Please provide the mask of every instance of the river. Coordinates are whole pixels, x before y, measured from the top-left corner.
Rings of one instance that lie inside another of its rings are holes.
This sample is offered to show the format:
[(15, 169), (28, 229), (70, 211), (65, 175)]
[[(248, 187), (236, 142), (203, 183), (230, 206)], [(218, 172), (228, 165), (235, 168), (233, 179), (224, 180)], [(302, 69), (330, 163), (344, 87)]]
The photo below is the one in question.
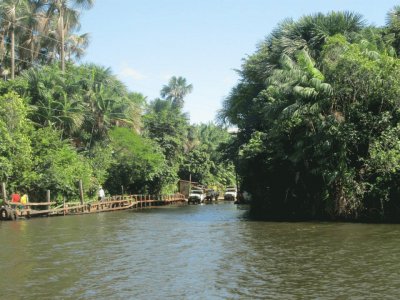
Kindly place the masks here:
[(400, 225), (385, 225), (318, 222), (297, 223), (257, 222), (246, 219), (246, 210), (231, 203), (223, 203), (216, 205), (194, 205), (182, 207), (166, 207), (136, 212), (128, 211), (87, 215), (20, 220), (15, 222), (0, 222), (0, 261), (1, 265), (0, 298), (5, 299), (316, 299), (397, 299), (400, 294)]

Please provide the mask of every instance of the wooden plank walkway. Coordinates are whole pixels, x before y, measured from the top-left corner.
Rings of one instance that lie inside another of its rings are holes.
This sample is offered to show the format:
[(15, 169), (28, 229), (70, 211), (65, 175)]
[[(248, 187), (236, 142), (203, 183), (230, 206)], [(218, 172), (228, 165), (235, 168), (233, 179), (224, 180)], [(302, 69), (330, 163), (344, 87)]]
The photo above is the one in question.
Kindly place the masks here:
[(101, 201), (89, 202), (81, 204), (80, 202), (76, 203), (65, 203), (56, 207), (50, 208), (56, 202), (44, 202), (21, 204), (23, 203), (10, 202), (6, 201), (5, 206), (0, 209), (0, 220), (11, 220), (22, 217), (49, 216), (59, 216), (85, 214), (106, 212), (130, 209), (143, 209), (157, 206), (174, 205), (179, 205), (188, 204), (183, 194), (175, 194), (173, 195), (161, 195), (157, 196), (145, 195), (127, 195), (121, 196), (121, 195), (109, 197)]

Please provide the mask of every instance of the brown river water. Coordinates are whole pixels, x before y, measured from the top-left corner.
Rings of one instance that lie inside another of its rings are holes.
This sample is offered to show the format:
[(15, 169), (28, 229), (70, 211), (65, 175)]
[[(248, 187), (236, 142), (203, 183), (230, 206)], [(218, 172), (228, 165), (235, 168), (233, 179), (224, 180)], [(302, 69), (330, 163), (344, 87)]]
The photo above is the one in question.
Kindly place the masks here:
[(0, 222), (0, 299), (400, 299), (400, 225), (390, 225), (310, 222), (295, 223), (257, 222), (248, 220), (246, 210), (231, 203), (223, 203), (215, 205), (194, 205), (182, 207), (167, 207), (142, 211), (128, 211), (88, 215), (32, 219), (13, 222)]

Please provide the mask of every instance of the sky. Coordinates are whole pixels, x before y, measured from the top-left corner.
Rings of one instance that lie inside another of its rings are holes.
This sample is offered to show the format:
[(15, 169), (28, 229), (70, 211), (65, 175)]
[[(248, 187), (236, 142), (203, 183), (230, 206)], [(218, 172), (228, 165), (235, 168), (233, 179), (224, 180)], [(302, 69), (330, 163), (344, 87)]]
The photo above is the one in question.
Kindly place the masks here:
[(224, 99), (239, 80), (236, 70), (240, 69), (243, 59), (255, 52), (259, 43), (270, 34), (277, 24), (287, 18), (298, 19), (302, 16), (320, 12), (326, 13), (332, 11), (349, 11), (361, 13), (368, 23), (380, 26), (385, 24), (387, 12), (400, 2), (391, 0), (370, 1), (365, 0), (204, 0), (97, 0), (93, 8), (82, 13), (80, 33), (90, 33), (90, 44), (82, 61), (98, 64), (110, 68), (115, 75), (126, 84), (129, 90), (142, 93), (150, 101), (160, 96), (160, 90), (172, 76), (182, 76), (193, 85), (193, 92), (186, 97), (183, 110), (189, 114), (191, 123), (207, 123), (215, 120), (217, 112), (221, 107)]

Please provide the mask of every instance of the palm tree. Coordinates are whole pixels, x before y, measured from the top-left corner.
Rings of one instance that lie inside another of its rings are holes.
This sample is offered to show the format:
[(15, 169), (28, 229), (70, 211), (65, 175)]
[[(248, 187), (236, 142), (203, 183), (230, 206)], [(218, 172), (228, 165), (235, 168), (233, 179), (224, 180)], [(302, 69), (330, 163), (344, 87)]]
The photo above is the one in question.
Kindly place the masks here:
[[(323, 106), (334, 108), (325, 103), (330, 103), (329, 98), (333, 91), (331, 86), (324, 82), (325, 79), (322, 73), (315, 67), (315, 63), (310, 56), (307, 51), (303, 50), (297, 52), (295, 61), (283, 53), (279, 69), (275, 69), (267, 81), (268, 86), (267, 90), (267, 94), (270, 100), (265, 111), (269, 119), (284, 118), (291, 118), (301, 116), (304, 120), (317, 112), (323, 115)], [(329, 111), (324, 113), (331, 113)]]
[(71, 34), (67, 39), (66, 45), (67, 59), (69, 62), (74, 56), (77, 60), (81, 59), (85, 52), (85, 47), (86, 49), (89, 43), (89, 35), (90, 34), (86, 33), (81, 35)]
[(10, 41), (11, 47), (10, 55), (11, 61), (11, 79), (14, 79), (15, 75), (15, 32), (19, 22), (26, 17), (27, 5), (27, 1), (23, 0), (4, 0), (0, 2), (0, 10), (1, 18), (3, 25), (10, 34), (11, 43)]
[(400, 53), (400, 6), (396, 6), (388, 12), (387, 17), (387, 22), (386, 20), (388, 33), (394, 35), (393, 42), (393, 46), (394, 46), (397, 53)]
[(46, 0), (29, 0), (27, 7), (27, 14), (26, 18), (23, 23), (25, 31), (22, 35), (21, 45), (23, 45), (22, 52), (29, 52), (23, 56), (22, 54), (23, 60), (30, 61), (32, 66), (39, 53), (40, 47), (41, 36), (45, 34), (44, 30), (47, 22), (47, 20), (45, 12), (48, 5)]
[(32, 120), (37, 123), (46, 126), (52, 126), (62, 131), (63, 135), (71, 137), (82, 124), (84, 118), (82, 101), (75, 90), (70, 90), (70, 85), (66, 82), (62, 73), (57, 67), (45, 67), (43, 68), (32, 68), (23, 72), (22, 76), (29, 82), (31, 98), (32, 112)]
[(121, 98), (121, 103), (115, 111), (116, 115), (120, 114), (120, 117), (116, 116), (113, 120), (116, 126), (121, 126), (130, 128), (137, 133), (140, 134), (143, 126), (142, 121), (142, 115), (144, 106), (146, 102), (146, 97), (139, 93), (132, 92)]
[(124, 119), (124, 115), (120, 107), (124, 106), (124, 99), (127, 95), (126, 87), (112, 74), (110, 68), (106, 68), (93, 65), (87, 65), (85, 68), (84, 76), (80, 84), (82, 88), (84, 104), (86, 108), (85, 121), (85, 127), (88, 132), (90, 132), (90, 139), (88, 142), (89, 149), (91, 147), (93, 139), (100, 139), (106, 136), (109, 128), (115, 121)]
[[(75, 0), (71, 1), (65, 0), (51, 0), (50, 5), (49, 14), (57, 16), (57, 30), (60, 37), (60, 50), (61, 68), (64, 73), (65, 69), (65, 33), (72, 29), (78, 25), (78, 18), (79, 14), (75, 8), (90, 9), (93, 5), (95, 0)], [(68, 5), (72, 2), (72, 6)]]
[(363, 18), (360, 14), (349, 12), (332, 12), (326, 15), (320, 13), (302, 17), (299, 21), (295, 22), (290, 19), (286, 20), (279, 25), (266, 40), (266, 43), (270, 54), (268, 59), (270, 70), (279, 64), (282, 53), (292, 57), (300, 50), (307, 50), (313, 58), (317, 59), (324, 43), (328, 37), (338, 34), (342, 34), (346, 36), (350, 36), (355, 33), (360, 32), (365, 26), (365, 22)]
[(174, 76), (169, 80), (168, 85), (164, 85), (161, 91), (161, 97), (164, 97), (163, 98), (171, 101), (174, 107), (178, 108), (182, 108), (184, 103), (184, 97), (188, 94), (192, 92), (193, 88), (192, 84), (187, 84), (186, 79), (182, 77), (176, 77)]
[[(294, 61), (292, 65), (298, 67), (296, 61), (299, 51), (303, 51), (303, 58), (307, 61), (306, 57), (312, 58), (317, 66), (320, 64), (320, 54), (324, 43), (330, 36), (341, 34), (351, 38), (364, 29), (364, 21), (361, 15), (349, 12), (332, 12), (326, 15), (321, 13), (303, 17), (297, 22), (290, 19), (283, 21), (259, 47), (258, 51), (247, 59), (241, 71), (242, 81), (232, 90), (230, 95), (224, 101), (222, 110), (218, 113), (218, 117), (221, 123), (231, 123), (246, 128), (245, 132), (252, 133), (251, 123), (256, 129), (263, 121), (262, 117), (257, 118), (263, 108), (261, 101), (255, 103), (254, 99), (263, 99), (260, 94), (265, 94), (264, 90), (268, 88), (268, 81), (271, 89), (293, 87), (288, 83), (291, 77), (283, 78), (289, 74), (288, 68), (290, 60)], [(296, 89), (304, 93), (314, 93), (310, 82), (306, 89), (301, 89), (301, 85)], [(303, 68), (316, 71), (308, 62)], [(277, 80), (280, 73), (280, 80), (282, 84), (271, 84), (273, 80)], [(270, 106), (275, 108), (283, 103), (279, 101)], [(300, 70), (292, 70), (291, 75), (297, 72), (301, 75)], [(286, 61), (282, 69), (282, 58)], [(280, 70), (274, 74), (275, 69)], [(326, 84), (321, 86), (327, 88)]]

